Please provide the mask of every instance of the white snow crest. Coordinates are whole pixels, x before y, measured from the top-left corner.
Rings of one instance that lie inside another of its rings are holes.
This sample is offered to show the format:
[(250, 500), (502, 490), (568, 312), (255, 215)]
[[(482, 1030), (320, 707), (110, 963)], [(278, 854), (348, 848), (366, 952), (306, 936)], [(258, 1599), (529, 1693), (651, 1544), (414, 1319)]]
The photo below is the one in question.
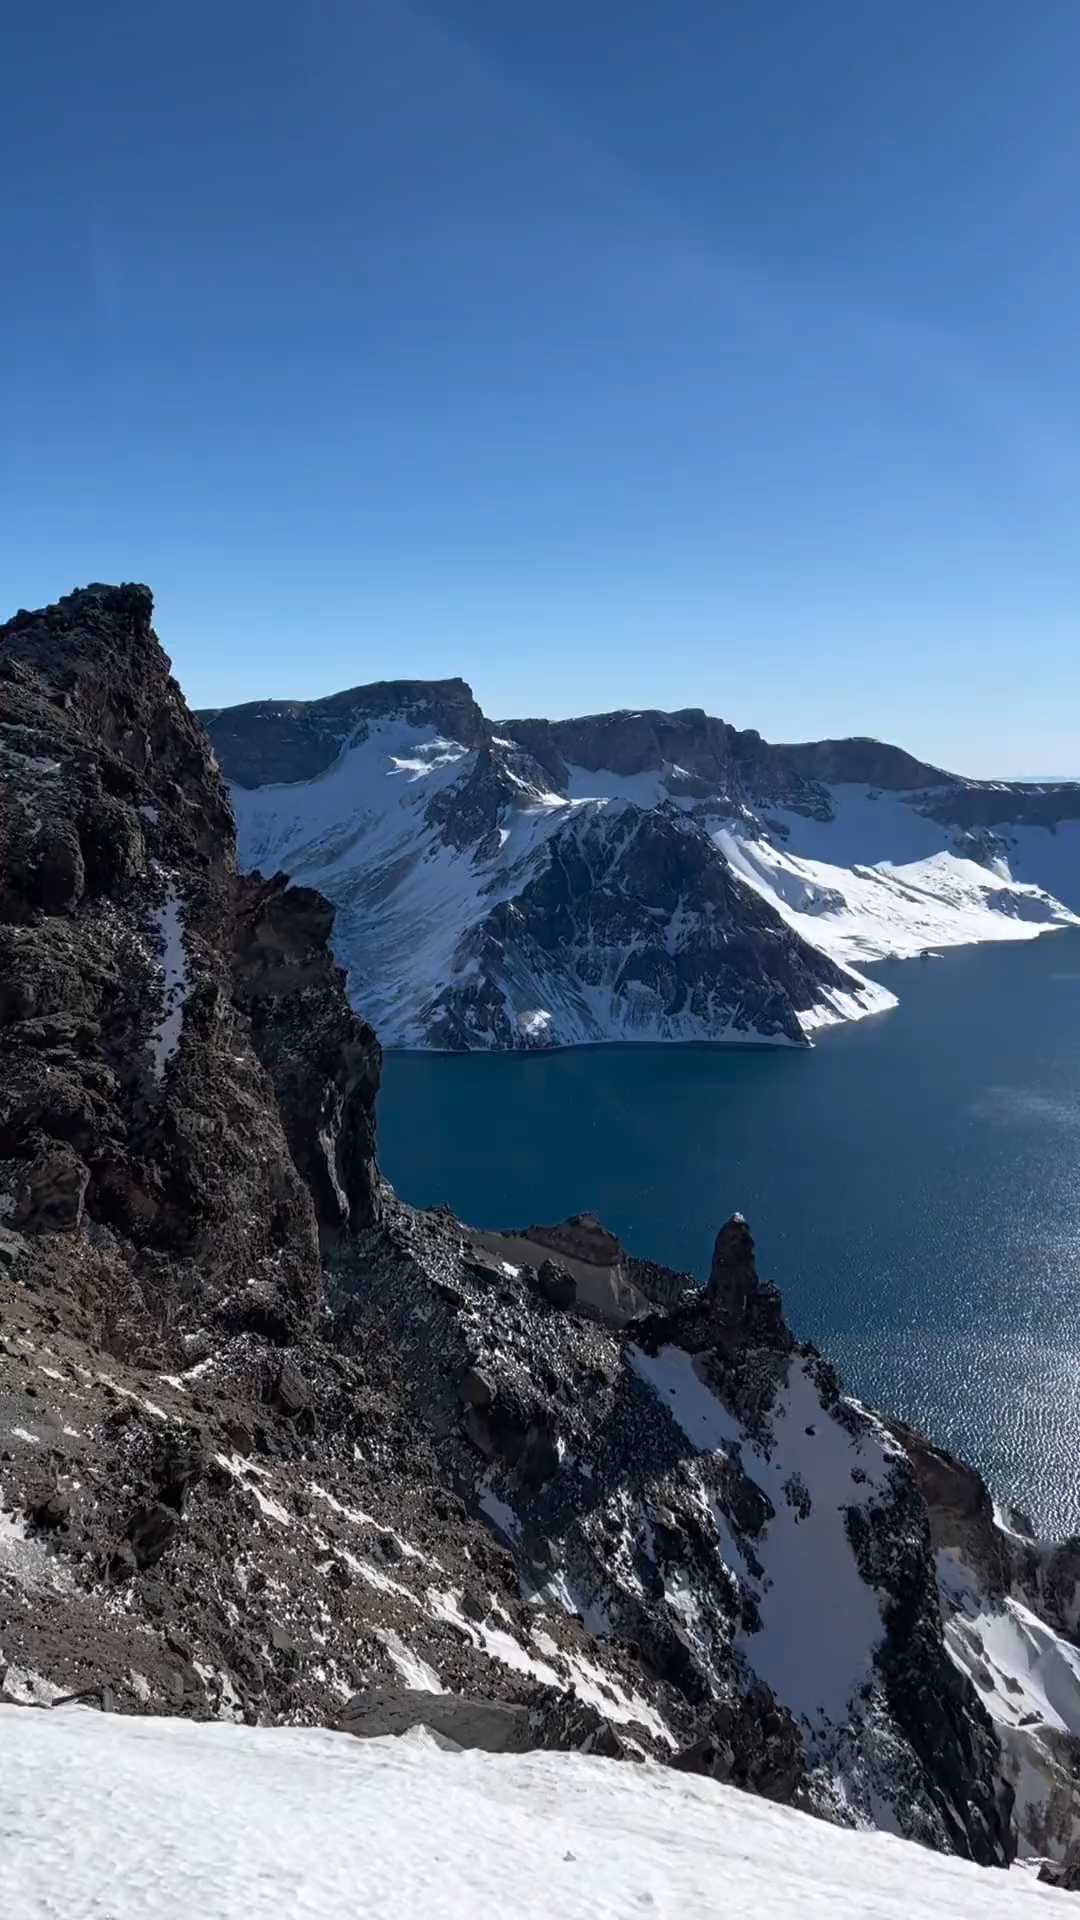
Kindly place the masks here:
[(0, 1706), (0, 1833), (0, 1912), (15, 1920), (253, 1920), (355, 1920), (360, 1911), (383, 1920), (475, 1920), (478, 1913), (500, 1912), (521, 1920), (618, 1920), (641, 1913), (677, 1920), (838, 1920), (1023, 1920), (1072, 1912), (1073, 1897), (1036, 1886), (1028, 1873), (986, 1870), (889, 1836), (845, 1830), (701, 1777), (574, 1754), (493, 1755), (445, 1750), (425, 1732), (371, 1741), (317, 1729), (273, 1728)]

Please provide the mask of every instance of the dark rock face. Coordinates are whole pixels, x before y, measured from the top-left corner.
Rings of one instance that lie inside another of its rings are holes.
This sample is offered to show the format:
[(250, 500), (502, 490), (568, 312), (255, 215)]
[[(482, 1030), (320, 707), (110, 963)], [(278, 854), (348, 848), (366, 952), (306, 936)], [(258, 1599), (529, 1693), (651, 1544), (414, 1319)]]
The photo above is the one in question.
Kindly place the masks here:
[(892, 791), (923, 789), (954, 781), (955, 776), (918, 759), (899, 748), (867, 737), (851, 737), (843, 739), (771, 746), (765, 750), (775, 766), (808, 781), (827, 784), (855, 783)]
[[(151, 595), (138, 586), (86, 588), (36, 615), (20, 614), (0, 630), (0, 755), (11, 801), (0, 817), (0, 1009), (5, 1025), (0, 1111), (0, 1189), (12, 1228), (44, 1238), (77, 1232), (87, 1300), (114, 1340), (147, 1315), (166, 1344), (207, 1313), (294, 1331), (316, 1312), (322, 1291), (318, 1231), (369, 1216), (373, 1202), (373, 1101), (379, 1055), (373, 1037), (347, 1009), (327, 947), (332, 915), (316, 898), (236, 878), (229, 802), (204, 736), (185, 706), (151, 626)], [(301, 1027), (315, 1070), (298, 1072), (285, 1058)]]
[(470, 747), (483, 744), (489, 729), (465, 682), (459, 678), (442, 681), (388, 681), (349, 689), (324, 699), (308, 701), (266, 700), (225, 709), (209, 709), (197, 714), (229, 779), (250, 788), (269, 782), (308, 780), (327, 770), (346, 744), (361, 736), (366, 723), (387, 713), (403, 713), (418, 725), (427, 724)]
[(633, 1330), (645, 1350), (654, 1353), (667, 1343), (694, 1355), (714, 1351), (733, 1361), (750, 1349), (787, 1357), (795, 1345), (786, 1324), (778, 1289), (758, 1276), (753, 1240), (744, 1218), (736, 1214), (720, 1229), (715, 1242), (708, 1283), (684, 1296), (669, 1313), (653, 1315), (638, 1323)]
[[(470, 962), (468, 985), (449, 984), (433, 995), (423, 1012), (431, 1044), (464, 1051), (481, 1043), (506, 1048), (552, 1044), (546, 1025), (523, 1029), (513, 1016), (518, 981), (549, 982), (572, 1008), (573, 1038), (612, 1038), (612, 1028), (592, 1019), (585, 995), (598, 990), (607, 995), (625, 1037), (754, 1036), (807, 1045), (798, 1014), (818, 1004), (823, 989), (858, 992), (851, 977), (800, 939), (768, 904), (737, 880), (704, 833), (675, 816), (616, 804), (553, 837), (535, 871), (511, 900), (496, 906), (461, 947)], [(681, 941), (657, 938), (657, 926), (676, 927), (692, 902), (692, 920)]]
[(1039, 1870), (1038, 1878), (1040, 1882), (1068, 1892), (1080, 1892), (1080, 1845), (1072, 1845), (1065, 1859), (1059, 1864), (1043, 1863)]
[(654, 710), (635, 712), (619, 711), (560, 721), (517, 719), (500, 723), (499, 731), (526, 745), (558, 785), (565, 788), (568, 766), (575, 765), (591, 770), (609, 769), (624, 776), (674, 765), (709, 791), (747, 800), (767, 791), (774, 794), (800, 780), (810, 784), (854, 782), (895, 789), (932, 787), (952, 777), (896, 748), (868, 738), (854, 738), (793, 745), (770, 745), (753, 729), (739, 730), (697, 708), (668, 713)]
[(1052, 785), (1034, 786), (1017, 783), (965, 783), (932, 801), (928, 809), (932, 816), (950, 823), (954, 822), (973, 833), (1007, 825), (1040, 827), (1054, 830), (1059, 824), (1080, 819), (1080, 783), (1061, 783)]
[(324, 1250), (329, 1250), (342, 1233), (370, 1224), (377, 1200), (374, 1111), (382, 1051), (372, 1030), (347, 1008), (343, 974), (328, 958), (334, 909), (316, 892), (289, 886), (284, 874), (268, 880), (253, 874), (237, 881), (234, 944), (234, 972), (237, 1000), (249, 1016), (256, 1053), (270, 1077), (294, 1162), (312, 1195)]
[(767, 1689), (753, 1686), (747, 1694), (716, 1709), (705, 1731), (673, 1757), (672, 1764), (678, 1770), (703, 1774), (785, 1804), (799, 1804), (806, 1792), (805, 1766), (798, 1737), (790, 1719), (780, 1711)]
[[(584, 1620), (603, 1620), (606, 1644), (633, 1652), (622, 1682), (662, 1711), (687, 1765), (830, 1815), (881, 1791), (883, 1763), (901, 1831), (992, 1864), (1010, 1854), (1008, 1796), (1000, 1786), (994, 1730), (942, 1644), (927, 1519), (905, 1460), (871, 1418), (842, 1398), (833, 1370), (789, 1334), (774, 1289), (758, 1276), (746, 1224), (734, 1219), (720, 1232), (710, 1285), (625, 1331), (584, 1317), (572, 1306), (553, 1310), (529, 1270), (464, 1263), (449, 1290), (441, 1282), (445, 1216), (399, 1213), (357, 1245), (351, 1309), (361, 1327), (374, 1312), (399, 1356), (401, 1381), (452, 1485), (481, 1488), (481, 1502), (536, 1589), (570, 1591)], [(844, 1734), (824, 1722), (812, 1733), (754, 1671), (758, 1635), (768, 1637), (769, 1559), (779, 1502), (797, 1510), (806, 1529), (806, 1555), (839, 1551), (878, 1594), (884, 1637), (866, 1681), (867, 1703)], [(742, 1437), (731, 1452), (702, 1450), (666, 1408), (664, 1388), (649, 1386), (649, 1354), (662, 1372)], [(831, 1488), (814, 1477), (814, 1436), (829, 1431), (842, 1458), (850, 1447), (851, 1512), (845, 1545), (824, 1548)], [(778, 1487), (769, 1461), (777, 1444), (806, 1457), (807, 1481), (790, 1472)], [(872, 1728), (889, 1725), (887, 1759)]]

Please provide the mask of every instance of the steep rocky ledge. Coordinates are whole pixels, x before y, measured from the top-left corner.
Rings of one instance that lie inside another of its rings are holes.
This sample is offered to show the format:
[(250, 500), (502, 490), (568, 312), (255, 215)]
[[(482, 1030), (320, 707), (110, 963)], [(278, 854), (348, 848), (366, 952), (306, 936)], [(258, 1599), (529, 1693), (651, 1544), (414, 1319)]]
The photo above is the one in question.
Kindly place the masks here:
[(704, 1287), (627, 1252), (591, 1217), (500, 1236), (402, 1206), (379, 1179), (373, 1150), (379, 1043), (349, 1006), (328, 949), (332, 912), (320, 895), (273, 877), (236, 877), (229, 805), (205, 737), (186, 709), (151, 629), (147, 589), (92, 587), (0, 629), (0, 861), (0, 1698), (44, 1705), (73, 1693), (116, 1710), (345, 1724), (360, 1735), (425, 1721), (470, 1744), (570, 1746), (697, 1769), (845, 1824), (878, 1824), (991, 1865), (1022, 1851), (1066, 1864), (1078, 1816), (1080, 1697), (1076, 1543), (1047, 1548), (998, 1518), (977, 1475), (846, 1398), (829, 1363), (793, 1337), (740, 1219), (722, 1228)]
[[(0, 821), (0, 975), (6, 1046), (0, 1128), (0, 1180), (8, 1226), (23, 1233), (92, 1226), (80, 1247), (84, 1296), (95, 1301), (98, 1327), (130, 1315), (158, 1321), (161, 1350), (173, 1352), (185, 1324), (275, 1327), (283, 1336), (312, 1324), (321, 1300), (319, 1232), (370, 1219), (376, 1196), (372, 1144), (379, 1055), (374, 1036), (346, 1006), (327, 944), (332, 915), (320, 899), (236, 874), (229, 802), (204, 734), (188, 712), (153, 631), (148, 590), (91, 586), (37, 615), (20, 614), (0, 630), (0, 756), (9, 802)], [(300, 1030), (306, 1037), (302, 1073), (291, 1056)]]

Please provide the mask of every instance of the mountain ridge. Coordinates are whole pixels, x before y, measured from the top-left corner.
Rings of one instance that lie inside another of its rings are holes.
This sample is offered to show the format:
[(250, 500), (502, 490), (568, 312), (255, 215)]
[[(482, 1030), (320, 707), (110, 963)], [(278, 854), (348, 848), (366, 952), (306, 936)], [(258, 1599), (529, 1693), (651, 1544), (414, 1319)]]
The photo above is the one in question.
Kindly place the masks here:
[(701, 710), (618, 710), (572, 720), (486, 720), (465, 682), (398, 681), (353, 688), (320, 703), (257, 703), (204, 716), (231, 790), (244, 866), (279, 867), (329, 893), (338, 908), (336, 943), (358, 1005), (370, 1011), (388, 1044), (451, 1049), (537, 1047), (618, 1040), (806, 1043), (820, 1026), (888, 1009), (894, 997), (860, 972), (861, 962), (984, 938), (1017, 938), (1072, 921), (1080, 904), (1080, 790), (1013, 789), (961, 781), (887, 744), (862, 738), (774, 746)]

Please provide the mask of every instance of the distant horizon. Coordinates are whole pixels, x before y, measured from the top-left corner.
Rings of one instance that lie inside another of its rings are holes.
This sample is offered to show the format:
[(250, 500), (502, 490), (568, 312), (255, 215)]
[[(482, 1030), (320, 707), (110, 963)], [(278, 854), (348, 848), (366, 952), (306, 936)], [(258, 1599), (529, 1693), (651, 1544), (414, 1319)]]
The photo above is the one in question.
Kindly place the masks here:
[(238, 707), (271, 703), (308, 704), (333, 698), (352, 689), (393, 681), (424, 683), (459, 680), (465, 683), (487, 721), (496, 726), (515, 720), (544, 719), (553, 722), (594, 718), (613, 713), (651, 712), (669, 714), (696, 709), (741, 731), (756, 730), (769, 746), (811, 745), (824, 740), (865, 739), (900, 749), (915, 758), (961, 778), (984, 782), (1037, 785), (1080, 785), (1080, 774), (973, 773), (960, 766), (957, 760), (938, 759), (883, 731), (864, 728), (851, 731), (781, 736), (754, 721), (744, 722), (733, 719), (730, 714), (714, 712), (699, 699), (668, 706), (645, 700), (596, 708), (572, 707), (563, 712), (535, 709), (513, 713), (492, 711), (479, 694), (471, 675), (459, 673), (432, 675), (403, 671), (372, 674), (368, 679), (347, 682), (318, 694), (260, 693), (229, 701), (196, 700), (187, 690), (174, 658), (172, 671), (193, 711), (214, 713)]

